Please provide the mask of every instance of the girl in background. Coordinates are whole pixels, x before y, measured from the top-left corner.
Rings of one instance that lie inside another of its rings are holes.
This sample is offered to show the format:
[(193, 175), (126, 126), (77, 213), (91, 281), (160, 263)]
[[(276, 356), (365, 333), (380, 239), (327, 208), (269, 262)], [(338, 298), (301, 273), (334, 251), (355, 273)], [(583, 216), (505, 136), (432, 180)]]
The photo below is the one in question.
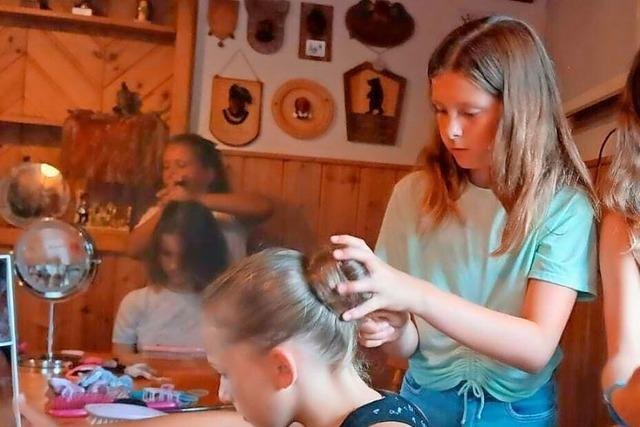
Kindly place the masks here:
[(145, 213), (131, 233), (128, 248), (129, 256), (142, 257), (149, 246), (153, 231), (165, 206), (172, 201), (196, 200), (209, 208), (218, 222), (227, 243), (231, 261), (236, 261), (246, 255), (246, 242), (250, 227), (264, 220), (270, 215), (272, 210), (270, 202), (262, 196), (235, 193), (231, 191), (222, 161), (222, 154), (216, 148), (214, 143), (196, 134), (183, 134), (172, 137), (168, 142), (163, 153), (162, 174), (163, 189), (157, 194), (158, 204), (152, 207)]
[(150, 286), (130, 292), (122, 301), (115, 321), (112, 339), (116, 355), (162, 347), (172, 347), (176, 350), (196, 353), (204, 351), (200, 329), (200, 315), (201, 291), (207, 286), (227, 267), (229, 258), (224, 237), (209, 209), (195, 201), (170, 202), (163, 210), (151, 238), (147, 259)]
[(623, 92), (619, 123), (617, 146), (604, 184), (600, 189), (602, 201), (606, 210), (602, 222), (600, 233), (600, 268), (603, 287), (605, 322), (607, 337), (608, 358), (602, 376), (603, 389), (613, 420), (620, 425), (640, 426), (640, 319), (640, 104), (640, 51), (635, 58)]

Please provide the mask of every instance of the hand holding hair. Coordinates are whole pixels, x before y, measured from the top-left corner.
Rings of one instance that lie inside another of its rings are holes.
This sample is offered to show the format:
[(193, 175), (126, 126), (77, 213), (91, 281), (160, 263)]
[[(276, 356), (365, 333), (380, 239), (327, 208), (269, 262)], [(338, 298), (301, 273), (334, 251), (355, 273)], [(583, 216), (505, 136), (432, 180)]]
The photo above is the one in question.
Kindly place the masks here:
[(331, 243), (344, 246), (333, 251), (333, 255), (336, 260), (354, 260), (363, 264), (367, 269), (369, 273), (368, 277), (358, 280), (340, 283), (337, 287), (338, 292), (344, 295), (366, 293), (371, 293), (371, 297), (359, 305), (343, 313), (342, 317), (345, 321), (361, 319), (370, 314), (380, 310), (387, 310), (393, 312), (413, 312), (414, 303), (420, 299), (420, 284), (418, 280), (390, 266), (377, 257), (362, 239), (347, 235), (331, 236)]
[(192, 200), (196, 197), (182, 185), (175, 185), (166, 187), (159, 191), (156, 195), (159, 200), (159, 205), (164, 206), (173, 201), (185, 201)]

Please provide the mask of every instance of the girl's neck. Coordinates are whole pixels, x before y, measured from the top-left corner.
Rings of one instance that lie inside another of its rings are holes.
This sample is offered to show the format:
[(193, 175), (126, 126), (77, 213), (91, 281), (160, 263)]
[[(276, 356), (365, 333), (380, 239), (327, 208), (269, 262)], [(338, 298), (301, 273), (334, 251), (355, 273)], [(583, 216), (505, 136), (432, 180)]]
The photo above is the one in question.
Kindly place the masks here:
[(468, 175), (469, 181), (474, 185), (481, 188), (491, 188), (491, 171), (489, 167), (481, 169), (475, 169), (469, 170)]
[(304, 382), (299, 384), (301, 395), (299, 401), (300, 407), (298, 413), (297, 421), (307, 427), (339, 427), (346, 417), (356, 409), (366, 404), (381, 398), (380, 394), (371, 388), (362, 380), (353, 367), (334, 372), (322, 370), (314, 372), (309, 370), (304, 373), (307, 377)]
[(168, 290), (172, 292), (182, 294), (193, 293), (193, 290), (188, 286), (184, 283), (180, 282), (173, 283), (169, 282), (163, 285)]

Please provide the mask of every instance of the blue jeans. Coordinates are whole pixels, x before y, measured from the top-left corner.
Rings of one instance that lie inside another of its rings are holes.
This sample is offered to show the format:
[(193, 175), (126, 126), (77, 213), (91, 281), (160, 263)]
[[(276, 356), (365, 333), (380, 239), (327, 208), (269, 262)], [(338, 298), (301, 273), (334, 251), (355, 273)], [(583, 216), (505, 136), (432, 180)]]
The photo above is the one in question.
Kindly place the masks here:
[(467, 397), (458, 394), (462, 386), (444, 391), (435, 391), (420, 387), (408, 372), (403, 382), (400, 394), (424, 411), (431, 427), (458, 427), (462, 425), (466, 427), (515, 427), (519, 426), (534, 427), (557, 427), (556, 385), (553, 379), (538, 390), (533, 396), (514, 402), (508, 403), (497, 400), (485, 392), (484, 406), (482, 407), (480, 398), (476, 397), (473, 392), (467, 393)]

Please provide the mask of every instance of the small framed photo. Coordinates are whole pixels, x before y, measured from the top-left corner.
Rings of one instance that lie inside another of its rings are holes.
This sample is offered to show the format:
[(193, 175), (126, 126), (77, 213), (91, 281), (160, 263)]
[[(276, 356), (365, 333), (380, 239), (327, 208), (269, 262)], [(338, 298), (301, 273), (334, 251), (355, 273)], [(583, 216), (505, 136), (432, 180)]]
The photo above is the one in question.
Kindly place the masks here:
[(307, 56), (311, 57), (324, 58), (326, 54), (326, 42), (321, 40), (312, 40), (310, 39), (306, 41), (306, 45), (305, 52)]
[(332, 55), (333, 23), (333, 6), (320, 4), (301, 2), (300, 26), (299, 39), (299, 50), (298, 55), (300, 59), (330, 62)]

